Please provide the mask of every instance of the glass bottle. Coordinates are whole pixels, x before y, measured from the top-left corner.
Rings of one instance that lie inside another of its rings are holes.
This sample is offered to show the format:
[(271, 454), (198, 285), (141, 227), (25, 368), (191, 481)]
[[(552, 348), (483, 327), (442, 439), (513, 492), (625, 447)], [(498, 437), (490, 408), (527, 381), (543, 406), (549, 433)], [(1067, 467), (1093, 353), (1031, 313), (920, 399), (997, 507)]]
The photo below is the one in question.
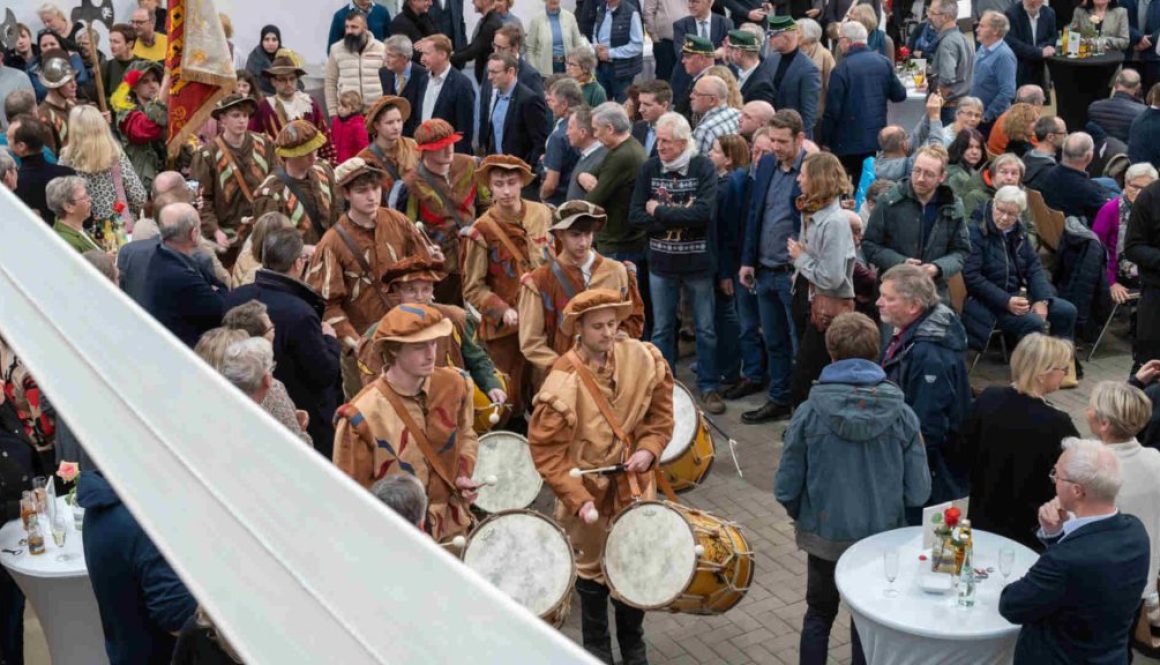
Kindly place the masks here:
[(30, 519), (27, 540), (29, 554), (34, 555), (41, 555), (45, 553), (45, 544), (44, 537), (41, 531), (37, 515), (34, 514)]
[(23, 491), (20, 505), (21, 509), (21, 516), (26, 533), (29, 529), (30, 523), (30, 518), (36, 514), (36, 504), (31, 491)]
[(972, 546), (972, 533), (970, 520), (964, 518), (960, 524), (957, 531), (955, 558), (955, 574), (960, 573), (963, 566), (966, 552), (970, 550)]
[(958, 581), (958, 606), (965, 608), (971, 608), (975, 603), (975, 586), (976, 582), (973, 567), (973, 554), (972, 549), (968, 546), (963, 547), (964, 555)]

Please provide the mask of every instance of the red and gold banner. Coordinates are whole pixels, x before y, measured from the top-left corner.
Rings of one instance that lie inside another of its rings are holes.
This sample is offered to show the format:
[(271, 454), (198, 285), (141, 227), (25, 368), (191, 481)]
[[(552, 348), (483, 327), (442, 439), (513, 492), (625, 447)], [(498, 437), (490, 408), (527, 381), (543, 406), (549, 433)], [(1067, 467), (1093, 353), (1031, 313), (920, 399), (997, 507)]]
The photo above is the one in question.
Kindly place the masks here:
[(237, 80), (229, 47), (213, 0), (168, 0), (168, 51), (165, 65), (170, 78), (168, 139), (166, 148), (171, 159), (178, 154), (183, 143), (203, 125), (218, 101), (233, 91)]

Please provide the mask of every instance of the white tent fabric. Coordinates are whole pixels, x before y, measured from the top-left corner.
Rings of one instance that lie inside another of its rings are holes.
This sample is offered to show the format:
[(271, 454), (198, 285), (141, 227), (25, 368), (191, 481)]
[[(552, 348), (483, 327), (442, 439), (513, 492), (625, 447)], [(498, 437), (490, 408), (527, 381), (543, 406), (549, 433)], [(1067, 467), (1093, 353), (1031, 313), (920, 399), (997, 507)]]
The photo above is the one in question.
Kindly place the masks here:
[(138, 520), (248, 663), (571, 663), (594, 662), (580, 648), (495, 589), (385, 507), (298, 440), (204, 364), (74, 252), (5, 188), (0, 189), (0, 331), (26, 364)]

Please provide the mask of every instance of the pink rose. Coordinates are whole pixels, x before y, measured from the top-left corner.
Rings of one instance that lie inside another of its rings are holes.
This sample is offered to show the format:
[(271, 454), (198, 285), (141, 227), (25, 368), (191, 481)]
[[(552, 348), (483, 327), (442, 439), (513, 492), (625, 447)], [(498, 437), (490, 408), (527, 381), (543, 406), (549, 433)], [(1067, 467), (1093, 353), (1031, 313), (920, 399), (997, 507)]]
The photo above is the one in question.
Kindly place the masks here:
[(66, 483), (75, 481), (79, 473), (79, 464), (76, 462), (61, 461), (56, 474)]

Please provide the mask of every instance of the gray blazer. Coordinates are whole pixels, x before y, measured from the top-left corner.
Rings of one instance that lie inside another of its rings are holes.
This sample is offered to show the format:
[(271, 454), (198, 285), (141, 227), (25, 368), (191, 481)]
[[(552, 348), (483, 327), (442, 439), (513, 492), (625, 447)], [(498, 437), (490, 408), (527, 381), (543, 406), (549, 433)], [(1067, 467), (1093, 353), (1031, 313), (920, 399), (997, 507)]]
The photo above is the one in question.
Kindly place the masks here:
[[(1127, 10), (1122, 7), (1115, 7), (1108, 10), (1105, 16), (1100, 34), (1105, 50), (1123, 52), (1129, 47), (1129, 24)], [(1095, 30), (1095, 25), (1091, 20), (1091, 15), (1085, 7), (1077, 7), (1074, 11), (1073, 20), (1078, 22), (1081, 30), (1090, 28)]]

